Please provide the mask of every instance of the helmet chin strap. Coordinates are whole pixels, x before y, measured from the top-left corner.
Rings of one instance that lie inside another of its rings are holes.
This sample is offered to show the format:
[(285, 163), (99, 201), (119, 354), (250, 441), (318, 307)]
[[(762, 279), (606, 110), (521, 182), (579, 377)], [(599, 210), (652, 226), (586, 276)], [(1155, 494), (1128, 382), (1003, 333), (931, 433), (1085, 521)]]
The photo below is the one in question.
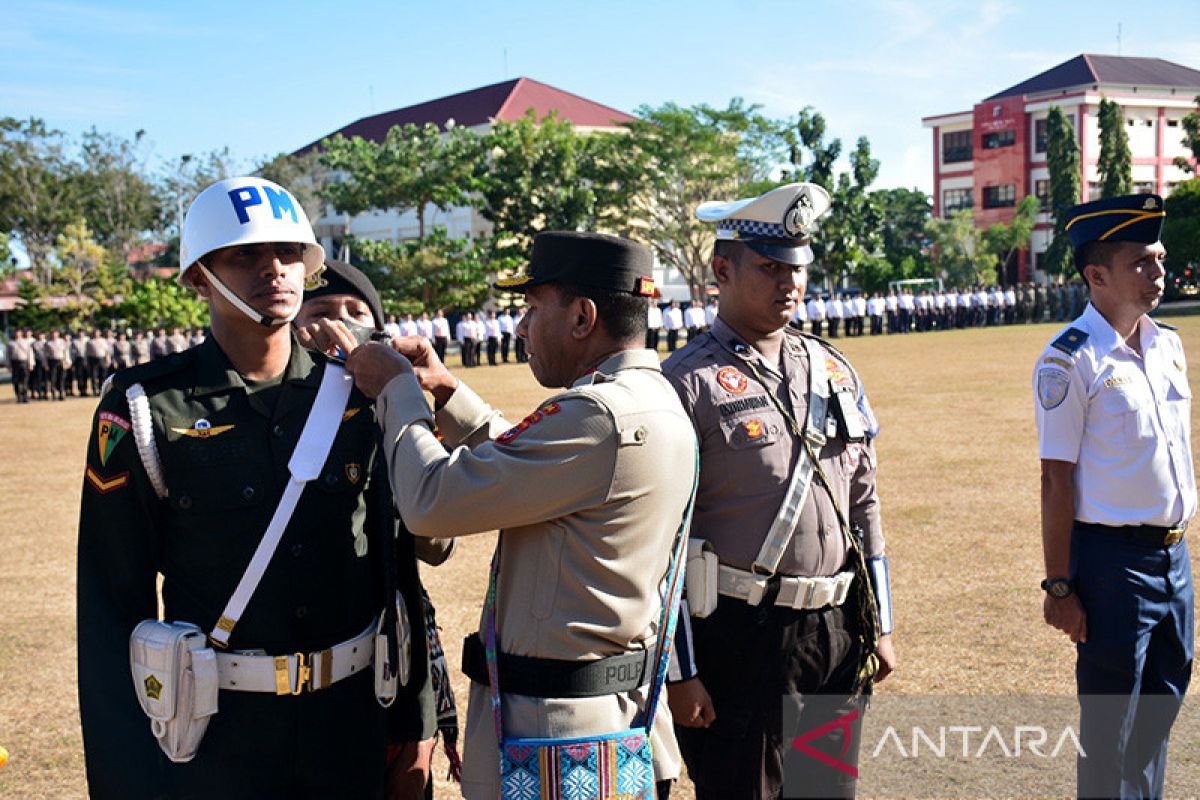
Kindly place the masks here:
[(285, 317), (271, 317), (261, 314), (240, 298), (207, 268), (202, 261), (197, 260), (194, 265), (200, 269), (210, 285), (230, 303), (253, 321), (268, 327), (286, 325), (298, 316), (301, 304), (297, 303), (295, 308)]

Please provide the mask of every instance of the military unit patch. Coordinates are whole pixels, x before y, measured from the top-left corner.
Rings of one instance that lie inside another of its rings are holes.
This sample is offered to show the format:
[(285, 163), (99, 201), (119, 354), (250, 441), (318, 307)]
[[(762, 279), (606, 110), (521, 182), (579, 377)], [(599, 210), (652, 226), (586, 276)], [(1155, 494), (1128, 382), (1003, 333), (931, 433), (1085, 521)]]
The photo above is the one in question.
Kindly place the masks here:
[(765, 432), (765, 424), (760, 420), (749, 420), (743, 423), (744, 428), (748, 439), (757, 439), (762, 437)]
[(724, 367), (718, 371), (716, 378), (719, 384), (725, 389), (732, 394), (742, 394), (747, 390), (749, 383), (747, 376), (734, 367)]
[(1052, 410), (1061, 404), (1068, 394), (1070, 377), (1068, 373), (1056, 368), (1043, 368), (1038, 370), (1037, 381), (1037, 393), (1039, 402), (1044, 410)]
[(549, 402), (529, 415), (520, 423), (501, 434), (494, 441), (498, 444), (507, 444), (533, 425), (541, 421), (546, 417), (559, 413), (562, 407), (556, 402)]
[(149, 699), (160, 700), (161, 693), (164, 685), (159, 681), (155, 675), (151, 674), (144, 679), (145, 694)]
[(85, 471), (85, 476), (87, 480), (96, 490), (102, 494), (106, 494), (121, 488), (127, 485), (129, 481), (129, 472), (125, 471), (115, 476), (109, 478), (105, 478), (100, 475), (89, 465)]
[(107, 411), (101, 411), (98, 416), (97, 436), (99, 455), (101, 466), (105, 465), (117, 445), (131, 428), (130, 422), (119, 416)]
[(354, 463), (345, 464), (345, 475), (352, 485), (357, 485), (362, 476), (362, 472), (361, 465)]

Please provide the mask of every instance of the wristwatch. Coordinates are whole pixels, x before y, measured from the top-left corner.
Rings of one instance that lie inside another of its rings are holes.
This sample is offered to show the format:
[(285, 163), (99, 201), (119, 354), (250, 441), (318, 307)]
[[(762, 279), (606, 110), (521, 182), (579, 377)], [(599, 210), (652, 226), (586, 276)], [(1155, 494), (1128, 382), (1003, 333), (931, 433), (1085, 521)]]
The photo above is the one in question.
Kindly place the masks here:
[(1056, 599), (1062, 599), (1070, 596), (1073, 592), (1073, 587), (1070, 581), (1065, 578), (1047, 578), (1042, 581), (1040, 585), (1043, 590)]

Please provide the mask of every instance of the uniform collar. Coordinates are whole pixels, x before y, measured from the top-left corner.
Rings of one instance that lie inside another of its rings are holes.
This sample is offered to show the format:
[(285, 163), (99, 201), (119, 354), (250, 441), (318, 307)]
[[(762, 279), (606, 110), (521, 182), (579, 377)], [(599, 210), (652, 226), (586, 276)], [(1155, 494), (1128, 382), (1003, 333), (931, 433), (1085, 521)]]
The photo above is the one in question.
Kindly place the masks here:
[[(764, 356), (751, 345), (746, 342), (743, 337), (731, 328), (718, 314), (710, 330), (712, 334), (725, 349), (739, 359), (748, 362), (753, 360), (761, 367), (776, 376), (782, 378), (779, 364), (770, 363)], [(794, 335), (786, 325), (783, 329), (783, 338), (782, 347), (784, 353), (795, 353), (800, 344), (798, 335)]]
[[(202, 343), (196, 346), (196, 356), (198, 363), (196, 382), (191, 393), (195, 396), (203, 396), (222, 392), (237, 388), (245, 388), (245, 383), (213, 336), (208, 336)], [(300, 344), (292, 333), (290, 354), (283, 383), (318, 386), (320, 377), (319, 371), (314, 369), (315, 362), (310, 352)]]
[(607, 358), (595, 368), (579, 378), (572, 384), (572, 388), (591, 385), (604, 382), (620, 370), (629, 369), (647, 369), (661, 372), (661, 362), (656, 352), (646, 349), (638, 348), (620, 351)]
[[(1090, 343), (1098, 357), (1103, 358), (1126, 343), (1120, 335), (1094, 306), (1090, 301), (1077, 321), (1086, 328), (1091, 338)], [(1138, 322), (1138, 330), (1143, 356), (1154, 344), (1161, 330), (1155, 322), (1147, 315), (1143, 315)]]

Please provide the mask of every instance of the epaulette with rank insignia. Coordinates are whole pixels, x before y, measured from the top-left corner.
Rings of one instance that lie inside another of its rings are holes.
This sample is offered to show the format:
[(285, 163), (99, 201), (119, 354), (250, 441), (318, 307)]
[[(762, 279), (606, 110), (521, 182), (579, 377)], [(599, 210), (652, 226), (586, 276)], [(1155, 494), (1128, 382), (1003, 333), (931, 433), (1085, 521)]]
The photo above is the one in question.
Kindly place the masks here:
[(1051, 346), (1069, 355), (1074, 356), (1087, 340), (1089, 336), (1088, 333), (1080, 329), (1072, 327), (1067, 329), (1064, 333), (1052, 342)]
[(1179, 329), (1177, 327), (1167, 323), (1155, 320), (1155, 324), (1160, 328), (1171, 331), (1176, 331)]

